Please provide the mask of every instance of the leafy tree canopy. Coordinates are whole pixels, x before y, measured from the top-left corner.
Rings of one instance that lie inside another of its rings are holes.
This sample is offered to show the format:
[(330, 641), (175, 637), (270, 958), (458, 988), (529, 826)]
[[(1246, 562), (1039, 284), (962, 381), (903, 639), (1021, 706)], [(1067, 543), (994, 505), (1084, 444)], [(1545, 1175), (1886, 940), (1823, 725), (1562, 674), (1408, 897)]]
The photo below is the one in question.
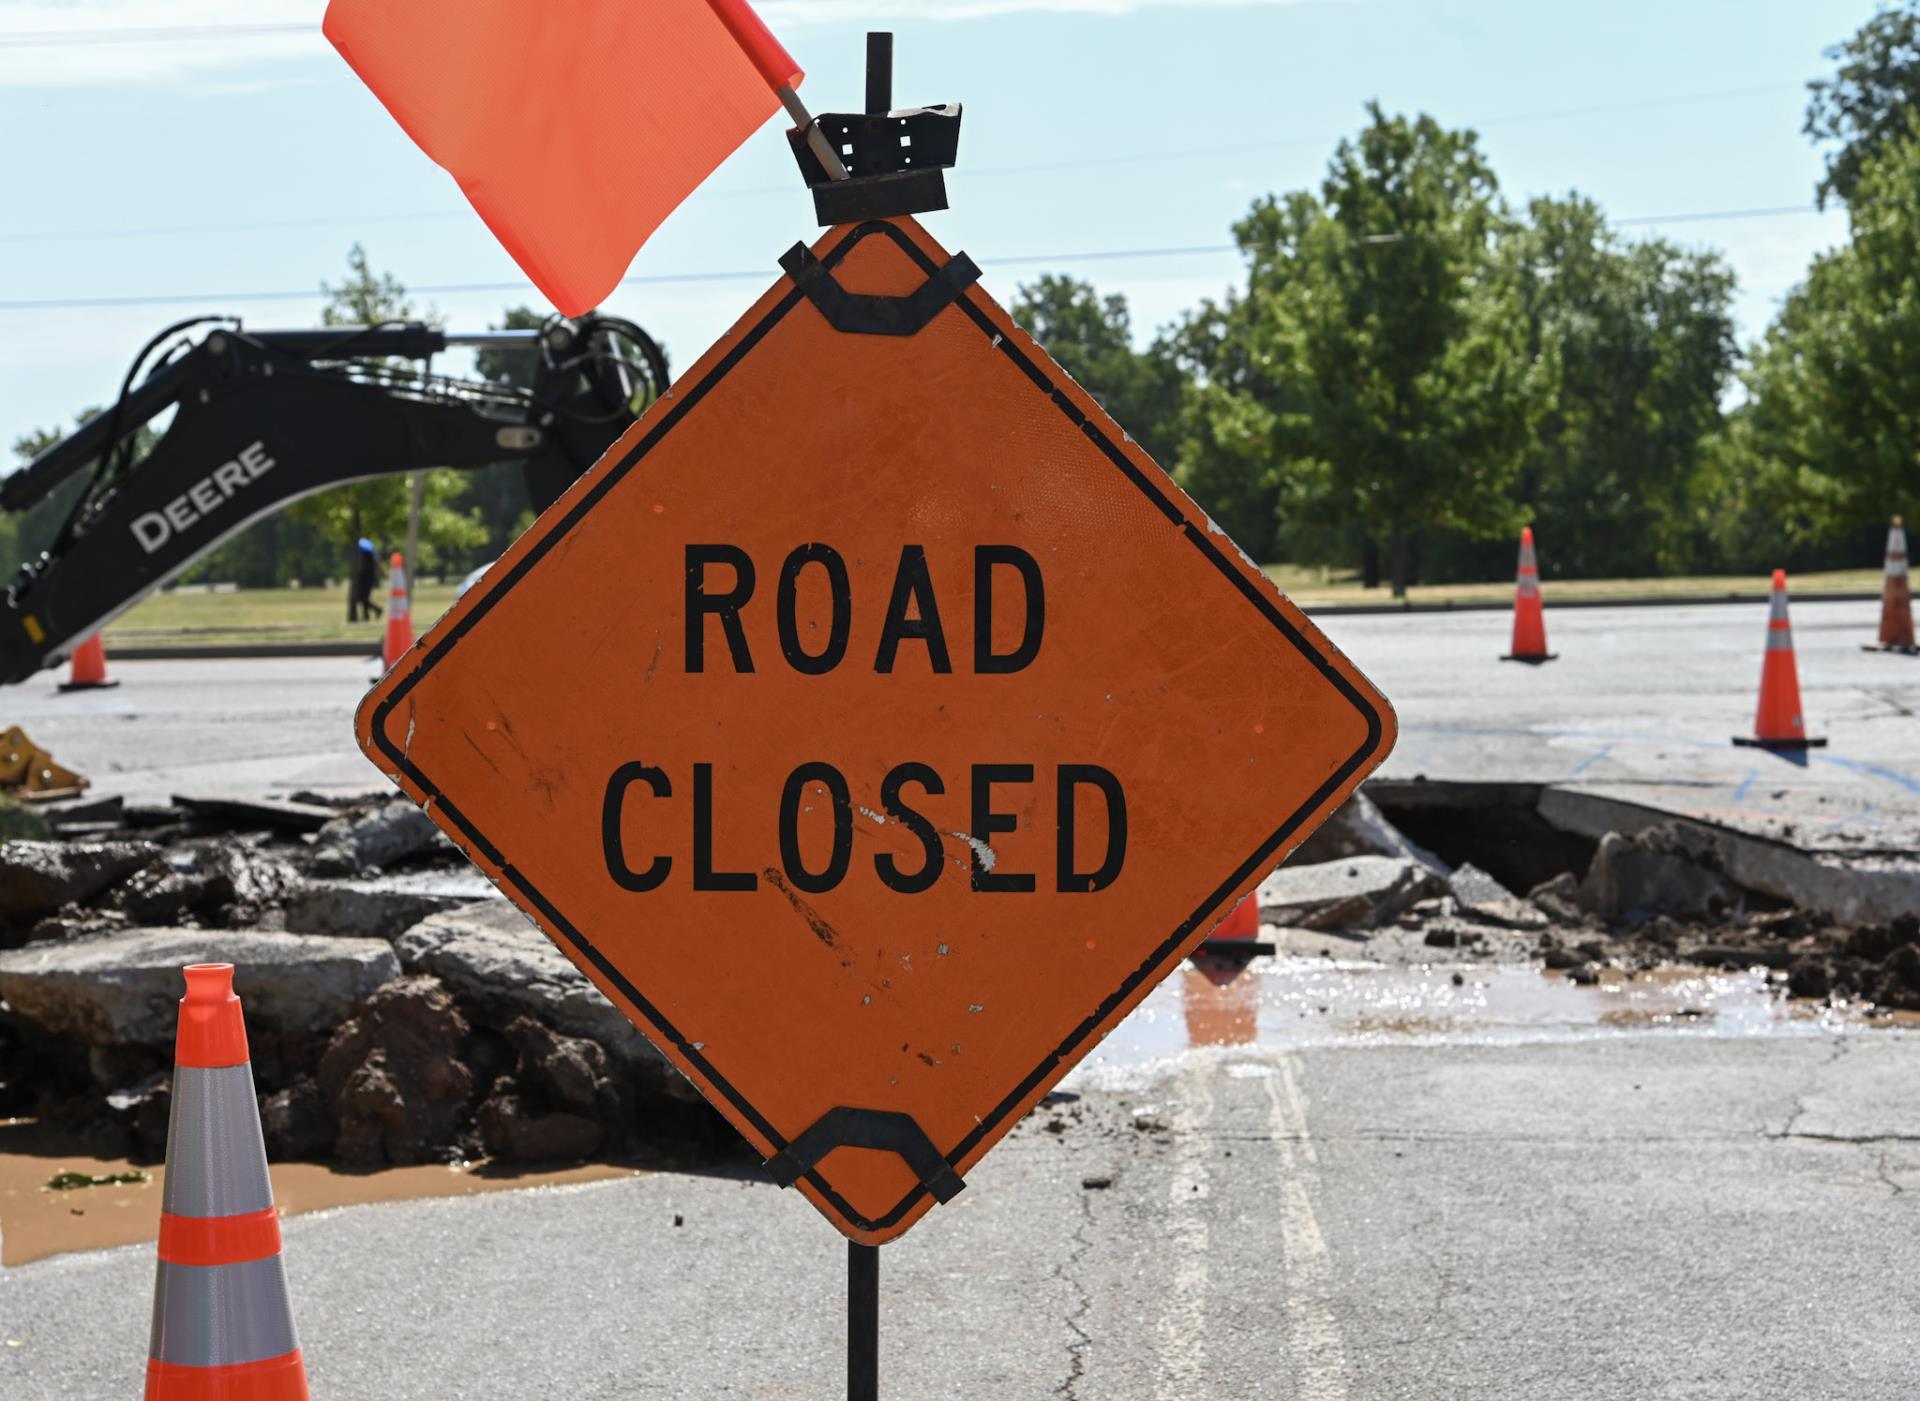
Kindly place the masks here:
[(1883, 147), (1905, 135), (1910, 114), (1920, 102), (1920, 0), (1903, 0), (1897, 4), (1885, 5), (1854, 35), (1825, 54), (1838, 65), (1835, 75), (1809, 83), (1810, 99), (1803, 131), (1817, 141), (1839, 142), (1839, 148), (1828, 157), (1825, 177), (1817, 189), (1822, 205), (1830, 198), (1852, 202), (1867, 164)]
[(1367, 128), (1338, 148), (1318, 197), (1304, 193), (1260, 200), (1234, 231), (1248, 265), (1247, 290), (1202, 311), (1179, 341), (1198, 385), (1188, 425), (1185, 477), (1203, 495), (1224, 476), (1242, 479), (1240, 511), (1270, 488), (1281, 536), (1299, 559), (1315, 559), (1315, 542), (1343, 549), (1355, 530), (1383, 547), (1395, 595), (1405, 594), (1415, 531), (1447, 528), (1471, 535), (1508, 534), (1520, 517), (1512, 488), (1557, 384), (1554, 347), (1530, 343), (1517, 278), (1493, 251), (1506, 223), (1493, 174), (1472, 132), (1447, 130), (1429, 117), (1390, 117), (1372, 103)]

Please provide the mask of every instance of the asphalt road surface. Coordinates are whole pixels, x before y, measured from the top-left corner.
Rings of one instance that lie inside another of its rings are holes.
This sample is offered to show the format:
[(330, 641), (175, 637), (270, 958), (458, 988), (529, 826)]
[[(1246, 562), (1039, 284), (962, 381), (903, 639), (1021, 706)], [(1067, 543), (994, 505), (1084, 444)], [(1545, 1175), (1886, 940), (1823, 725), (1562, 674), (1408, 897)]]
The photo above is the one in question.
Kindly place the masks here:
[[(1122, 1090), (1082, 1075), (1080, 1100), (1030, 1121), (975, 1172), (968, 1191), (883, 1254), (883, 1395), (890, 1397), (1234, 1398), (1901, 1398), (1920, 1392), (1920, 1032), (1857, 1027), (1844, 1032), (1726, 1035), (1727, 1028), (1612, 1030), (1485, 1044), (1442, 1038), (1192, 1052)], [(345, 1209), (288, 1223), (287, 1263), (317, 1397), (832, 1397), (842, 1394), (844, 1247), (803, 1201), (757, 1181), (661, 1175), (587, 1188)], [(1802, 765), (1728, 744), (1751, 720), (1764, 626), (1763, 606), (1550, 611), (1558, 662), (1539, 669), (1502, 665), (1503, 614), (1329, 618), (1326, 629), (1396, 701), (1404, 735), (1389, 775), (1558, 781), (1828, 842), (1898, 848), (1920, 829), (1920, 660), (1864, 654), (1873, 608), (1841, 603), (1794, 610), (1808, 716), (1834, 743)], [(0, 691), (0, 712), (108, 792), (367, 791), (380, 781), (352, 747), (348, 720), (373, 668), (351, 661), (114, 664), (119, 690), (56, 697), (51, 677)], [(0, 1275), (0, 1399), (126, 1398), (139, 1388), (153, 1263), (146, 1249), (52, 1259)]]
[[(1903, 850), (1920, 844), (1920, 659), (1862, 652), (1877, 626), (1877, 605), (1862, 603), (1801, 604), (1793, 614), (1808, 725), (1832, 743), (1803, 757), (1733, 747), (1731, 736), (1751, 732), (1765, 628), (1766, 605), (1548, 610), (1549, 636), (1561, 659), (1540, 668), (1503, 663), (1510, 619), (1499, 612), (1329, 617), (1321, 625), (1390, 696), (1402, 721), (1400, 743), (1382, 771), (1386, 777), (1552, 781), (1790, 837), (1802, 845)], [(176, 792), (290, 790), (367, 791), (385, 782), (353, 747), (350, 715), (375, 674), (373, 663), (348, 659), (111, 663), (118, 689), (61, 696), (51, 675), (0, 690), (0, 724), (17, 723), (65, 764), (91, 776), (99, 790), (157, 802)]]
[[(1745, 1039), (1677, 1032), (1501, 1045), (1364, 1045), (1285, 1053), (1246, 1048), (1188, 1058), (1131, 1093), (1099, 1091), (1035, 1116), (975, 1172), (967, 1191), (882, 1255), (882, 1396), (1142, 1401), (1646, 1398), (1913, 1398), (1920, 1375), (1920, 1037), (1858, 1031)], [(833, 1398), (843, 1393), (844, 1245), (803, 1200), (757, 1182), (660, 1174), (589, 1187), (347, 1209), (290, 1221), (284, 1249), (316, 1397)], [(132, 1397), (140, 1387), (152, 1262), (146, 1249), (49, 1259), (0, 1275), (0, 1395), (11, 1401)]]

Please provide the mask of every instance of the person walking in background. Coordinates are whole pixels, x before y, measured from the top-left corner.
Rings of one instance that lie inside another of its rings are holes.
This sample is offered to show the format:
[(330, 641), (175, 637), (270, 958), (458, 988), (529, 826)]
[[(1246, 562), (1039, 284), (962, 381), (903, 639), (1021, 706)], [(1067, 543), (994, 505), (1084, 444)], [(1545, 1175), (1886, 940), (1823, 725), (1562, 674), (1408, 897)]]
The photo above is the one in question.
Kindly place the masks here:
[(378, 552), (370, 539), (362, 538), (358, 541), (353, 576), (350, 582), (348, 619), (350, 623), (365, 618), (370, 621), (382, 617), (383, 609), (374, 600), (374, 594), (379, 582)]

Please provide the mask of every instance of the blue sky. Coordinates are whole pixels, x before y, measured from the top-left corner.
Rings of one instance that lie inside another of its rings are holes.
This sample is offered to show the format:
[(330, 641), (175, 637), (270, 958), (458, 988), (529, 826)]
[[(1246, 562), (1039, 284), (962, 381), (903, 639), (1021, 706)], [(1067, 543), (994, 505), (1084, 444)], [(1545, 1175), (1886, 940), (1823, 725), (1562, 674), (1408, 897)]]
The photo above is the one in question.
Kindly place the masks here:
[[(1842, 215), (1806, 213), (1822, 160), (1800, 132), (1806, 81), (1828, 69), (1820, 54), (1872, 14), (1872, 0), (1617, 0), (1604, 6), (1513, 0), (762, 0), (758, 8), (810, 73), (804, 94), (816, 111), (858, 108), (865, 28), (897, 32), (896, 102), (965, 101), (961, 164), (948, 180), (955, 210), (926, 220), (939, 238), (984, 262), (996, 296), (1043, 271), (1068, 271), (1130, 297), (1141, 337), (1234, 282), (1240, 263), (1230, 251), (1072, 261), (1061, 255), (1218, 245), (1257, 194), (1318, 184), (1336, 139), (1358, 128), (1367, 100), (1479, 130), (1509, 199), (1580, 189), (1639, 232), (1724, 251), (1739, 276), (1742, 336), (1757, 333), (1814, 253), (1845, 237)], [(353, 240), (409, 285), (517, 282), (519, 274), (451, 184), (402, 134), (317, 32), (323, 0), (0, 0), (0, 443), (111, 397), (131, 355), (161, 325), (189, 314), (236, 311), (256, 326), (310, 325)], [(815, 228), (779, 127), (769, 124), (675, 215), (634, 262), (639, 279), (747, 271), (749, 278), (631, 284), (608, 304), (655, 332), (683, 368), (774, 278), (777, 254)], [(452, 328), (480, 329), (507, 304), (538, 301), (529, 289), (423, 296)], [(15, 303), (161, 296), (156, 305), (19, 307)], [(1676, 217), (1795, 207), (1802, 212), (1704, 221)], [(226, 294), (285, 291), (285, 300), (236, 302)]]

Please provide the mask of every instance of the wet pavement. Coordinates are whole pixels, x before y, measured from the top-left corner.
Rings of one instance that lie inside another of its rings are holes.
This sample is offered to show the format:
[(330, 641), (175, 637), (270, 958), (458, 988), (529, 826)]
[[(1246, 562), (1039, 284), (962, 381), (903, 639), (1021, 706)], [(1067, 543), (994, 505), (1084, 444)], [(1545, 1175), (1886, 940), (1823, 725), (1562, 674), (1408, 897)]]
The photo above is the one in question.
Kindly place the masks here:
[(1160, 985), (1066, 1083), (1118, 1088), (1176, 1068), (1181, 1058), (1197, 1050), (1218, 1054), (1243, 1047), (1264, 1053), (1349, 1045), (1486, 1045), (1568, 1041), (1652, 1032), (1697, 1036), (1825, 1036), (1920, 1024), (1915, 1015), (1870, 1016), (1868, 1011), (1786, 998), (1782, 980), (1759, 968), (1731, 973), (1677, 965), (1642, 971), (1605, 968), (1591, 986), (1533, 964), (1437, 963), (1410, 966), (1314, 958), (1257, 958), (1244, 968), (1210, 959), (1206, 970), (1190, 963)]

